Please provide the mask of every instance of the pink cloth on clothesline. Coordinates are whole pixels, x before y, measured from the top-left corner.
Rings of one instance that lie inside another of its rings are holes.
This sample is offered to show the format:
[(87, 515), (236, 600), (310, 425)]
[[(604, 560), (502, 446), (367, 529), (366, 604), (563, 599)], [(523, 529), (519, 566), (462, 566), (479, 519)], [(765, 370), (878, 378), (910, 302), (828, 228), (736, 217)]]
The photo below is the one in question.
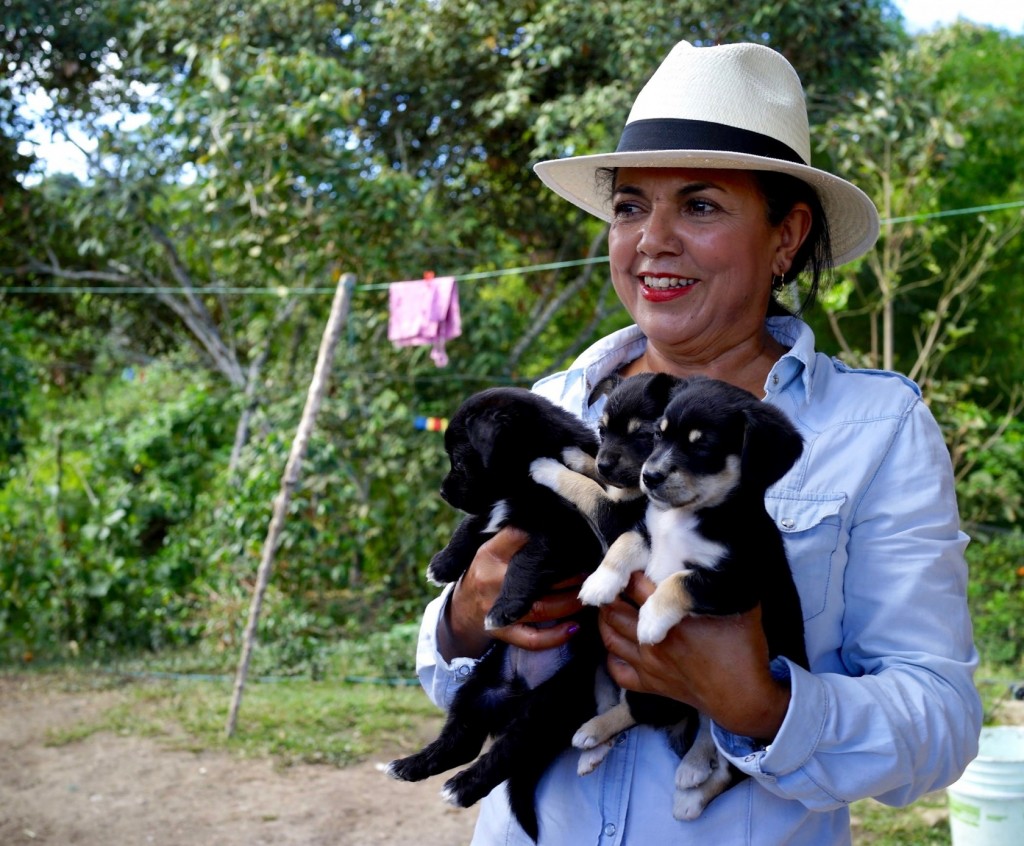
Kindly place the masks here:
[(437, 367), (443, 367), (449, 362), (444, 343), (461, 334), (461, 318), (455, 277), (439, 277), (412, 281), (394, 282), (389, 287), (389, 323), (388, 338), (397, 346), (430, 344), (433, 348), (430, 354)]

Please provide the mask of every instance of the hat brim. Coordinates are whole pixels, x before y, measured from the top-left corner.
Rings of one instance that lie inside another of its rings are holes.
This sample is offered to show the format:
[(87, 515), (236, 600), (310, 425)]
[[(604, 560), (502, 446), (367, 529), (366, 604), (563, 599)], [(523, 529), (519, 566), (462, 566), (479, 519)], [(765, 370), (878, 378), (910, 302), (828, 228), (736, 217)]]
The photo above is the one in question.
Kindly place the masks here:
[(816, 190), (828, 220), (833, 254), (832, 266), (845, 264), (865, 254), (877, 240), (881, 224), (875, 205), (863, 191), (842, 178), (807, 165), (754, 155), (724, 151), (694, 150), (648, 150), (590, 155), (543, 161), (536, 164), (533, 169), (544, 184), (571, 203), (605, 221), (612, 220), (611, 198), (607, 186), (596, 176), (599, 169), (633, 167), (748, 170), (786, 173), (804, 180)]

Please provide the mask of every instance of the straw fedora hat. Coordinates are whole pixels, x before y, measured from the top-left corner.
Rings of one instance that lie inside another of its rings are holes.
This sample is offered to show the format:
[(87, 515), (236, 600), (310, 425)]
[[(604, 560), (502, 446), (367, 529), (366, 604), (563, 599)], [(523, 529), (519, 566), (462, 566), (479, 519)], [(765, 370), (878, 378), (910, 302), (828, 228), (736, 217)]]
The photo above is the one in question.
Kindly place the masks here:
[(606, 221), (612, 219), (611, 199), (596, 175), (598, 169), (628, 167), (682, 167), (774, 171), (794, 175), (815, 187), (827, 216), (833, 249), (833, 264), (837, 266), (861, 256), (870, 249), (879, 235), (879, 215), (870, 197), (848, 181), (810, 165), (810, 136), (803, 89), (796, 71), (778, 51), (751, 42), (698, 48), (684, 41), (676, 45), (637, 96), (615, 152), (538, 162), (534, 169), (543, 182), (568, 201)]

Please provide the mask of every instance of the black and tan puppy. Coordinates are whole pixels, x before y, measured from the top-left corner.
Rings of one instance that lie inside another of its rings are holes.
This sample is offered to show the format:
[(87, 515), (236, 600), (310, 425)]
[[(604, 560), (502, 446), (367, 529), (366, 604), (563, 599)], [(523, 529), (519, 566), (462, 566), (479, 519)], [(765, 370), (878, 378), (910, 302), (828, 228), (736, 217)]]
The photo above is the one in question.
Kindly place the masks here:
[[(639, 481), (648, 501), (644, 523), (612, 545), (598, 569), (584, 584), (579, 596), (587, 603), (598, 605), (612, 601), (626, 585), (632, 572), (643, 569), (658, 587), (639, 612), (638, 639), (643, 643), (656, 643), (687, 614), (729, 614), (749, 610), (760, 602), (771, 658), (781, 654), (807, 667), (800, 606), (780, 534), (764, 507), (764, 491), (787, 472), (802, 452), (802, 439), (782, 413), (740, 389), (716, 380), (698, 377), (677, 382), (655, 432)], [(674, 814), (681, 819), (693, 819), (733, 781), (733, 775), (713, 743), (706, 719), (701, 718), (701, 727), (678, 769)], [(594, 748), (636, 722), (627, 699), (585, 723), (573, 742), (584, 748)], [(534, 464), (534, 475), (584, 509), (595, 509), (595, 493), (581, 478), (573, 482), (546, 462)], [(574, 469), (585, 472), (583, 460), (574, 460)], [(610, 507), (607, 501), (593, 513)]]
[[(454, 582), (466, 571), (480, 545), (507, 524), (527, 531), (530, 540), (510, 560), (500, 594), (485, 621), (490, 629), (505, 626), (526, 615), (534, 602), (562, 580), (593, 571), (604, 550), (585, 517), (550, 490), (534, 482), (529, 474), (530, 462), (541, 456), (558, 457), (568, 448), (593, 457), (599, 447), (594, 433), (577, 417), (525, 389), (496, 387), (471, 396), (457, 411), (446, 430), (445, 445), (452, 466), (440, 490), (446, 502), (467, 513), (446, 547), (431, 560), (427, 575), (437, 583)], [(562, 651), (529, 652), (496, 641), (455, 696), (439, 737), (415, 755), (391, 762), (387, 773), (400, 780), (417, 781), (476, 759), (489, 736), (495, 741), (472, 765), (447, 781), (442, 794), (454, 805), (469, 807), (507, 779), (510, 805), (520, 825), (536, 841), (539, 830), (534, 802), (537, 782), (554, 758), (569, 746), (579, 724), (594, 712), (594, 673), (602, 657), (592, 610), (579, 631)]]

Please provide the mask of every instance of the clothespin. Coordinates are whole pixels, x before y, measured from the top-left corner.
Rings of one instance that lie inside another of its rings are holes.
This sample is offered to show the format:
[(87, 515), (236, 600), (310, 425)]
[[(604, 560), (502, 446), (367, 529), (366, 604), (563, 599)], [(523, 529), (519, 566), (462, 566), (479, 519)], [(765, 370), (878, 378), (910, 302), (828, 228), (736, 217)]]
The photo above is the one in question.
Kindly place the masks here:
[(414, 418), (414, 428), (418, 430), (433, 431), (444, 432), (447, 428), (449, 419), (445, 418), (422, 416), (418, 416)]
[(431, 270), (423, 271), (422, 279), (426, 280), (435, 279), (435, 272)]

